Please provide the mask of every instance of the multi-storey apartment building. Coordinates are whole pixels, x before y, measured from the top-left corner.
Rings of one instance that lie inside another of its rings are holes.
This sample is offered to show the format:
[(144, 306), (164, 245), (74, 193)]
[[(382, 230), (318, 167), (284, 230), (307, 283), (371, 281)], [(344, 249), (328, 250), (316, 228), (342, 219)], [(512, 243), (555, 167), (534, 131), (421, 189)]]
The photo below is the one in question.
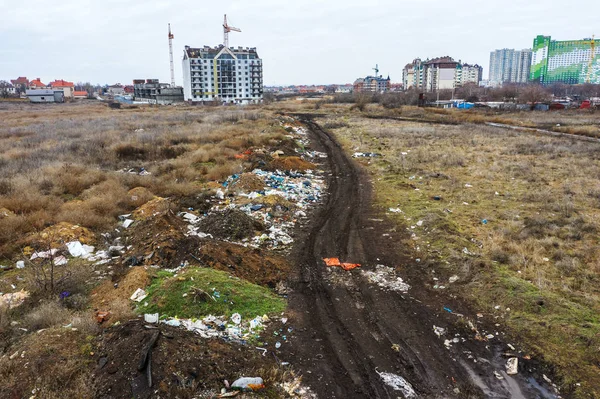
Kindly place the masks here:
[(391, 81), (388, 75), (387, 79), (382, 76), (366, 76), (368, 77), (358, 79), (354, 82), (353, 86), (354, 92), (374, 92), (381, 93), (389, 91), (391, 86)]
[(600, 48), (593, 38), (580, 40), (559, 41), (551, 40), (550, 36), (539, 36), (534, 39), (531, 65), (530, 80), (545, 85), (555, 83), (578, 84), (589, 83), (600, 84)]
[(245, 104), (263, 101), (263, 82), (262, 61), (259, 57), (255, 48), (231, 48), (221, 45), (217, 47), (192, 48), (185, 45), (183, 61), (183, 88), (185, 100), (194, 103), (211, 102), (216, 101), (224, 103), (230, 103)]
[(403, 70), (403, 84), (405, 90), (413, 88), (431, 92), (448, 89), (453, 89), (468, 83), (479, 84), (482, 78), (482, 67), (477, 64), (473, 65), (456, 61), (448, 56), (423, 61), (418, 58), (411, 63), (406, 65)]
[(532, 53), (531, 49), (515, 50), (506, 48), (493, 51), (490, 54), (489, 81), (489, 86), (499, 86), (505, 83), (526, 83), (529, 79)]

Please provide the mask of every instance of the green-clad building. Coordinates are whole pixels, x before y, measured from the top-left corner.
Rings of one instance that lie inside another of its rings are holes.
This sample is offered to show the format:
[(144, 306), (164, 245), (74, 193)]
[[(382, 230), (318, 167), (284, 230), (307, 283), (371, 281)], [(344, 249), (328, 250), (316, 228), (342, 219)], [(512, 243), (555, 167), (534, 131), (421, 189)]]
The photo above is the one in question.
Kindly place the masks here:
[(546, 86), (555, 83), (578, 84), (588, 83), (600, 84), (600, 52), (598, 48), (600, 44), (600, 40), (596, 44), (593, 38), (580, 40), (560, 41), (551, 40), (550, 36), (539, 35), (534, 40), (532, 53), (532, 61), (530, 75), (530, 80)]

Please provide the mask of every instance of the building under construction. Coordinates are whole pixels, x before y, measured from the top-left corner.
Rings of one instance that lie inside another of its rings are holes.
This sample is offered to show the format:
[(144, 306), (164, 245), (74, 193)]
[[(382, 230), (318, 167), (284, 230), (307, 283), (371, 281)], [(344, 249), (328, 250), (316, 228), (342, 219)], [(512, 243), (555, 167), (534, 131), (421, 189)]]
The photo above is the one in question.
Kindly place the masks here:
[(530, 80), (543, 85), (550, 85), (555, 83), (576, 84), (590, 83), (595, 84), (600, 84), (600, 50), (594, 38), (580, 40), (558, 41), (552, 40), (550, 36), (540, 36), (535, 37), (533, 44), (533, 52), (530, 75)]
[(194, 103), (204, 103), (211, 102), (241, 104), (261, 102), (263, 97), (263, 84), (262, 61), (259, 57), (256, 48), (229, 48), (228, 33), (232, 31), (238, 32), (241, 30), (228, 26), (226, 18), (223, 25), (224, 33), (224, 44), (216, 47), (193, 48), (185, 45), (183, 60), (184, 97), (186, 101)]

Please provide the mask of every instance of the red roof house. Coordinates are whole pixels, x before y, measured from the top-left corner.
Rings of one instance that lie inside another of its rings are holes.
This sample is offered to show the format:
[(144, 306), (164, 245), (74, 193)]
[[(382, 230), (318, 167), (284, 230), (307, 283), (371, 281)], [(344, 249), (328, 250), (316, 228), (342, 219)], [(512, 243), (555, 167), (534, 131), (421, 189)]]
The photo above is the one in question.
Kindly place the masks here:
[(11, 82), (14, 86), (21, 85), (27, 86), (29, 84), (29, 80), (25, 77), (18, 77), (17, 79), (13, 80), (11, 80)]
[(77, 98), (84, 99), (88, 97), (88, 92), (86, 91), (74, 91), (73, 94), (73, 98)]
[(38, 78), (29, 82), (29, 87), (33, 89), (46, 87), (46, 85), (45, 84), (41, 82), (40, 78)]
[(73, 97), (74, 87), (74, 83), (63, 80), (55, 80), (48, 85), (54, 89), (59, 89), (63, 91), (65, 97), (67, 98), (71, 98)]

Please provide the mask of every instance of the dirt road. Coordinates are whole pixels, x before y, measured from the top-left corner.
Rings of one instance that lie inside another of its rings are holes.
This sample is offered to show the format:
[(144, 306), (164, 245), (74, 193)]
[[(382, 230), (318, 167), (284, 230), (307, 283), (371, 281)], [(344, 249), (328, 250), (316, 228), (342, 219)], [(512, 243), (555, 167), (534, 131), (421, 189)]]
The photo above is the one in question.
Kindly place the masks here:
[[(283, 355), (303, 372), (305, 382), (321, 398), (477, 398), (481, 397), (504, 398), (549, 398), (554, 397), (532, 380), (523, 369), (516, 378), (505, 374), (505, 361), (500, 355), (507, 346), (498, 342), (480, 343), (464, 330), (460, 340), (449, 349), (444, 344), (445, 339), (454, 339), (456, 316), (443, 311), (444, 306), (461, 306), (430, 295), (418, 281), (419, 267), (400, 246), (403, 236), (371, 209), (371, 189), (366, 174), (346, 155), (333, 137), (313, 122), (310, 116), (299, 117), (310, 129), (314, 146), (327, 154), (329, 194), (322, 207), (317, 213), (303, 243), (296, 248), (298, 273), (291, 282), (290, 308), (297, 315), (295, 335), (290, 348)], [(368, 281), (362, 272), (373, 269), (379, 264), (397, 268), (400, 277), (407, 279), (412, 288), (406, 293), (383, 290)], [(349, 271), (326, 269), (323, 257), (338, 257), (343, 261), (363, 264), (362, 268)], [(433, 325), (449, 329), (447, 335), (439, 337), (434, 333)]]

